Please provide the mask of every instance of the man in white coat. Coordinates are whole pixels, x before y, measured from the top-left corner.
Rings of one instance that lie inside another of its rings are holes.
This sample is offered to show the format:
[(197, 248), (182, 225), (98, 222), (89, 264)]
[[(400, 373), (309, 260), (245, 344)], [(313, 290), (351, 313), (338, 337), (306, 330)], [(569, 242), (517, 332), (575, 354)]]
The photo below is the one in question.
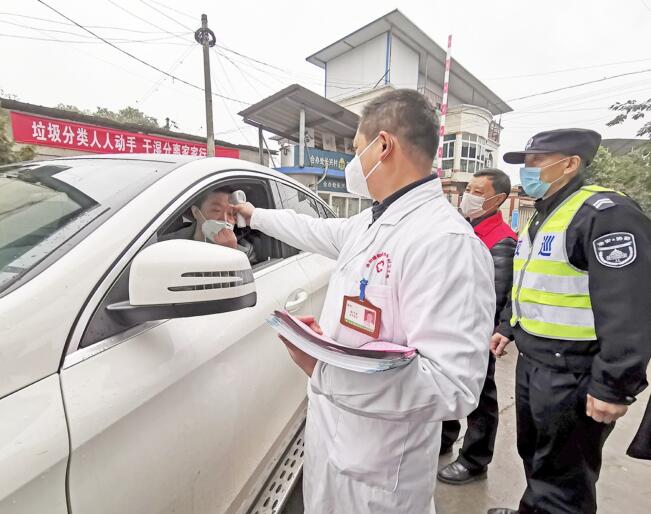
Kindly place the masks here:
[[(433, 495), (443, 420), (464, 418), (476, 408), (486, 373), (495, 302), (492, 259), (488, 250), (443, 195), (440, 180), (430, 173), (438, 141), (439, 125), (435, 112), (423, 96), (412, 90), (392, 90), (365, 106), (354, 143), (357, 155), (345, 170), (348, 191), (375, 199), (373, 207), (349, 219), (316, 219), (287, 210), (255, 209), (250, 203), (236, 207), (253, 228), (305, 251), (315, 252), (337, 260), (319, 323), (325, 333), (342, 344), (357, 347), (375, 338), (415, 348), (419, 354), (407, 367), (371, 374), (358, 373), (327, 365), (288, 345), (292, 357), (309, 377), (304, 476), (304, 497), (306, 514), (424, 514), (434, 512)], [(356, 304), (370, 303), (377, 312), (379, 337), (364, 333), (342, 319), (342, 313), (354, 309)]]

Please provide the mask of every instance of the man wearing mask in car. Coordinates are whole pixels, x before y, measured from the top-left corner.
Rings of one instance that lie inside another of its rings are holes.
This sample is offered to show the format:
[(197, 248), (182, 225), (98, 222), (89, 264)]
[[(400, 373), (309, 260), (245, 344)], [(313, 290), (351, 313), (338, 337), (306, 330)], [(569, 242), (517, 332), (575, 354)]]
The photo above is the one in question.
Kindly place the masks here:
[[(518, 237), (503, 220), (500, 207), (509, 196), (511, 191), (511, 183), (507, 174), (498, 169), (486, 168), (475, 173), (467, 186), (460, 205), (460, 212), (471, 224), (475, 233), (488, 248), (493, 259), (495, 270), (495, 289), (496, 295), (495, 326), (499, 325), (500, 315), (506, 304), (512, 286), (513, 272), (513, 257)], [(490, 353), (487, 375), (481, 394), (478, 408), (467, 417), (467, 427), (462, 448), (457, 459), (439, 471), (437, 476), (440, 481), (454, 485), (462, 485), (485, 478), (488, 465), (492, 460), (499, 415), (496, 384), (494, 379), (495, 369), (495, 357)], [(449, 453), (460, 432), (460, 422), (456, 420), (443, 421), (441, 454)]]
[(163, 236), (160, 240), (177, 239), (193, 239), (197, 241), (210, 242), (242, 251), (246, 254), (252, 265), (258, 262), (249, 228), (237, 229), (239, 233), (235, 233), (235, 215), (232, 206), (229, 201), (230, 189), (220, 188), (208, 191), (199, 197), (191, 207), (191, 213), (195, 221), (175, 232)]

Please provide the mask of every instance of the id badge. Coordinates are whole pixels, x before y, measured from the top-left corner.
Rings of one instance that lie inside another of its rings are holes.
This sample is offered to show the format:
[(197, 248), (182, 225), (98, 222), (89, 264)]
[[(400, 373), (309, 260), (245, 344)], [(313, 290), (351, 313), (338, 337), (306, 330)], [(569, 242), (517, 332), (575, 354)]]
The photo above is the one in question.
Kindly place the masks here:
[(381, 325), (381, 309), (375, 306), (366, 299), (363, 300), (358, 297), (350, 296), (344, 296), (340, 322), (343, 325), (351, 329), (376, 339), (379, 337)]

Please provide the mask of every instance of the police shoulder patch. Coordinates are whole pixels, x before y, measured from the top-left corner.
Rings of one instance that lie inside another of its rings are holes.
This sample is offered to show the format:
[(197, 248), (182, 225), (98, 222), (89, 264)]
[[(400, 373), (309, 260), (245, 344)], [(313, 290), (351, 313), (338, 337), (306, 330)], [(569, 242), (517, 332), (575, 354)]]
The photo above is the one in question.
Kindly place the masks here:
[(636, 258), (636, 249), (635, 238), (633, 234), (625, 232), (615, 232), (599, 237), (593, 241), (593, 248), (598, 261), (604, 266), (612, 268), (622, 268), (634, 262)]
[(602, 211), (614, 206), (618, 204), (614, 201), (605, 194), (595, 194), (586, 201), (586, 204), (600, 211)]

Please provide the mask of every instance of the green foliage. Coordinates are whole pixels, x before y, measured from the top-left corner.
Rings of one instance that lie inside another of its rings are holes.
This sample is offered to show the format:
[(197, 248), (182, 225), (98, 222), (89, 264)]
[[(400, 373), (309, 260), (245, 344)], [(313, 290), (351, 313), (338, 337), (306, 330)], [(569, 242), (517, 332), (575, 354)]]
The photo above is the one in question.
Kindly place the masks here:
[[(612, 126), (620, 124), (627, 120), (629, 116), (634, 120), (639, 120), (644, 119), (646, 113), (651, 111), (651, 98), (643, 102), (638, 102), (634, 100), (629, 100), (622, 103), (618, 102), (610, 106), (609, 109), (614, 111), (621, 112), (615, 118), (606, 124), (608, 126)], [(648, 136), (651, 140), (651, 121), (647, 121), (638, 131), (636, 135), (641, 137)]]
[(626, 194), (638, 202), (647, 215), (651, 215), (651, 143), (648, 143), (627, 154), (620, 156), (613, 155), (604, 147), (600, 147), (593, 162), (587, 169), (586, 178), (588, 183), (608, 187)]
[(156, 118), (147, 115), (138, 109), (133, 107), (128, 106), (116, 112), (106, 108), (98, 106), (94, 112), (90, 110), (84, 110), (72, 105), (58, 104), (56, 108), (82, 114), (100, 117), (122, 123), (131, 123), (140, 125), (151, 128), (162, 128)]
[(25, 146), (16, 151), (12, 142), (7, 135), (7, 117), (0, 112), (0, 164), (4, 164), (22, 161), (25, 161), (33, 159), (35, 152), (33, 148), (29, 146)]

